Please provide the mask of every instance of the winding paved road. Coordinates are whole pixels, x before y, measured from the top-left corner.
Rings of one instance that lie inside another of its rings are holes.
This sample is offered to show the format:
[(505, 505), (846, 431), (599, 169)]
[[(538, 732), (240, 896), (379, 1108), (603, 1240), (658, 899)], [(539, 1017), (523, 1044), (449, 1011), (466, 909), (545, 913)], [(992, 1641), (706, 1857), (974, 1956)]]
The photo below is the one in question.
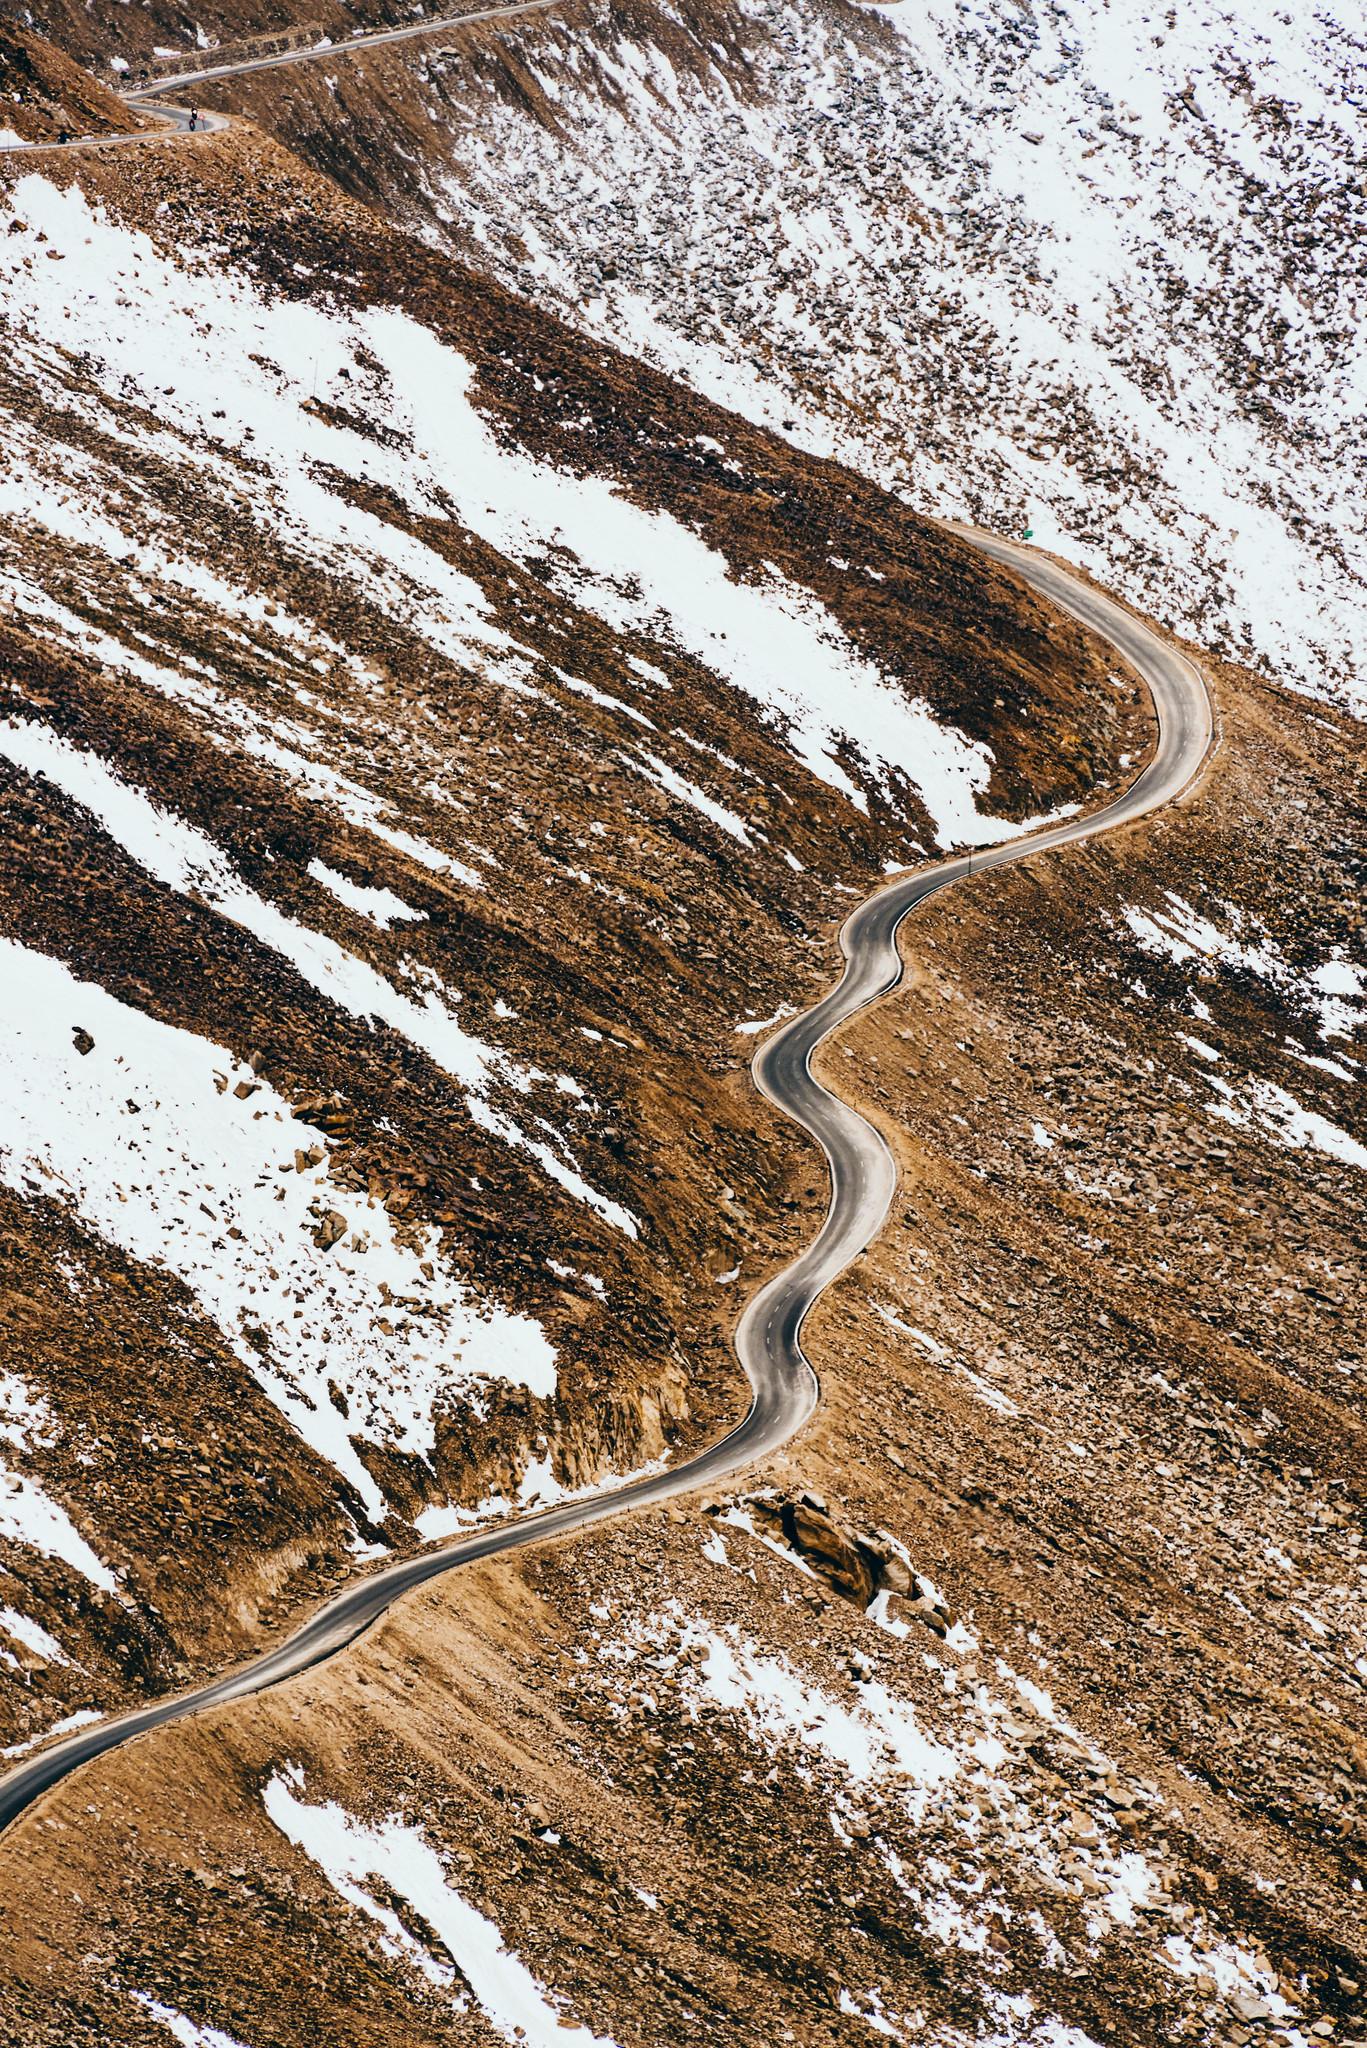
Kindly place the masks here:
[[(926, 897), (974, 872), (1014, 862), (1130, 824), (1176, 797), (1196, 773), (1213, 743), (1212, 713), (1204, 682), (1195, 666), (1125, 610), (1041, 555), (957, 525), (952, 530), (1111, 642), (1148, 685), (1158, 717), (1158, 739), (1150, 764), (1122, 796), (1097, 812), (915, 871), (884, 885), (850, 914), (839, 937), (846, 968), (835, 988), (761, 1045), (751, 1069), (760, 1091), (818, 1140), (829, 1164), (830, 1190), (827, 1217), (816, 1239), (752, 1298), (740, 1319), (734, 1345), (753, 1390), (745, 1419), (707, 1451), (671, 1470), (513, 1521), (394, 1564), (344, 1589), (275, 1648), (207, 1685), (71, 1734), (0, 1778), (0, 1829), (82, 1764), (157, 1727), (259, 1692), (321, 1662), (356, 1638), (402, 1594), (447, 1571), (727, 1480), (786, 1443), (810, 1416), (818, 1399), (818, 1381), (800, 1345), (801, 1329), (810, 1307), (880, 1231), (895, 1190), (897, 1169), (879, 1131), (812, 1077), (810, 1058), (825, 1037), (898, 984), (903, 972), (895, 938), (902, 919)], [(564, 0), (517, 0), (512, 4), (443, 17), (329, 44), (234, 61), (136, 86), (121, 96), (162, 119), (161, 129), (54, 144), (3, 144), (2, 153), (120, 147), (157, 141), (176, 133), (211, 134), (228, 125), (226, 117), (170, 104), (166, 91), (310, 62), (342, 59), (376, 47), (553, 8)]]
[[(815, 1300), (880, 1232), (896, 1186), (894, 1158), (880, 1132), (811, 1075), (810, 1058), (823, 1039), (899, 983), (903, 970), (895, 938), (902, 919), (925, 898), (970, 874), (969, 856), (959, 856), (898, 877), (876, 891), (849, 916), (839, 936), (846, 967), (837, 986), (762, 1044), (751, 1066), (758, 1088), (819, 1141), (830, 1169), (827, 1219), (814, 1241), (750, 1300), (739, 1322), (734, 1345), (753, 1389), (746, 1418), (708, 1450), (673, 1469), (503, 1524), (391, 1565), (344, 1589), (281, 1644), (214, 1682), (80, 1731), (38, 1753), (0, 1780), (0, 1828), (82, 1764), (152, 1729), (260, 1691), (316, 1665), (356, 1638), (407, 1590), (459, 1567), (724, 1481), (784, 1445), (811, 1415), (819, 1384), (799, 1341), (804, 1320)], [(1110, 641), (1148, 685), (1157, 712), (1158, 737), (1151, 761), (1126, 792), (1101, 810), (972, 853), (972, 872), (1016, 862), (1128, 825), (1173, 799), (1197, 773), (1213, 742), (1211, 704), (1198, 668), (1129, 613), (1049, 560), (1013, 544), (956, 526), (959, 535)]]
[(566, 0), (511, 0), (509, 4), (445, 15), (395, 28), (371, 31), (339, 42), (330, 41), (255, 57), (243, 57), (177, 74), (165, 74), (117, 91), (125, 104), (160, 117), (161, 128), (73, 139), (69, 143), (20, 141), (0, 144), (0, 156), (50, 150), (105, 149), (147, 144), (177, 134), (208, 135), (230, 126), (229, 117), (172, 104), (162, 97), (169, 91), (315, 62), (343, 60), (379, 47), (431, 36), (471, 26), (543, 12), (566, 4)]

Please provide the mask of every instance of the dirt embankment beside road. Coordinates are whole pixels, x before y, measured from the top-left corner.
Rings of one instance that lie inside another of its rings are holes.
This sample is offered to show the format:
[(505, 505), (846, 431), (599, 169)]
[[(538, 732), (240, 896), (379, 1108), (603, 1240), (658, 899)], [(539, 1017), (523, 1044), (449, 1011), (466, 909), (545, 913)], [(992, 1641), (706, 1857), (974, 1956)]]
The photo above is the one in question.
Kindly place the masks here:
[(26, 142), (55, 142), (62, 131), (81, 136), (121, 133), (152, 125), (149, 119), (129, 109), (113, 91), (56, 46), (30, 31), (0, 24), (0, 129), (8, 129)]

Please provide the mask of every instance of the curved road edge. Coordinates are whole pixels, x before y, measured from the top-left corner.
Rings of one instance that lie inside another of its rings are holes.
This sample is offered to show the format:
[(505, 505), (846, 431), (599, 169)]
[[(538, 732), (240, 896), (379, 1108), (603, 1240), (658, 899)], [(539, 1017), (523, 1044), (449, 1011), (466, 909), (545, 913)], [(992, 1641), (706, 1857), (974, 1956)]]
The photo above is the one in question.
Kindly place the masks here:
[(1130, 613), (1043, 556), (956, 524), (950, 529), (1110, 642), (1149, 687), (1159, 728), (1152, 758), (1127, 791), (1097, 811), (899, 876), (866, 898), (846, 920), (839, 937), (846, 965), (839, 984), (762, 1044), (751, 1068), (758, 1089), (818, 1141), (829, 1165), (830, 1189), (826, 1218), (815, 1240), (753, 1296), (741, 1316), (733, 1344), (753, 1390), (748, 1415), (715, 1444), (676, 1468), (629, 1482), (619, 1488), (486, 1529), (442, 1548), (399, 1561), (338, 1593), (284, 1642), (210, 1684), (75, 1732), (0, 1778), (0, 1829), (83, 1764), (156, 1728), (254, 1694), (308, 1670), (352, 1642), (404, 1594), (440, 1574), (725, 1480), (788, 1442), (816, 1408), (819, 1384), (799, 1340), (811, 1306), (880, 1232), (898, 1182), (892, 1154), (880, 1131), (811, 1075), (810, 1058), (826, 1036), (899, 984), (903, 969), (895, 938), (903, 918), (923, 899), (973, 873), (1012, 863), (1134, 822), (1176, 798), (1196, 775), (1212, 747), (1212, 706), (1200, 669)]
[(504, 4), (369, 32), (338, 43), (326, 42), (252, 58), (240, 58), (118, 89), (117, 95), (127, 106), (153, 114), (163, 124), (155, 129), (71, 138), (68, 142), (23, 140), (0, 144), (0, 158), (52, 151), (95, 150), (158, 142), (181, 134), (198, 138), (223, 131), (232, 125), (232, 117), (171, 103), (163, 97), (167, 92), (315, 62), (344, 60), (380, 47), (551, 10), (566, 5), (568, 0), (509, 0)]

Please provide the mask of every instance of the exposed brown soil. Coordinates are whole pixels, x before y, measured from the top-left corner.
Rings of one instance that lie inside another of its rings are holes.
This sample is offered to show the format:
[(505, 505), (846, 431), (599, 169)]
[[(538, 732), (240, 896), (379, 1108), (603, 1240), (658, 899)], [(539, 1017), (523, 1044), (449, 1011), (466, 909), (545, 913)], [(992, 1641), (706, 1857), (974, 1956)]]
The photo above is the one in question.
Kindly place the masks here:
[[(11, 702), (206, 833), (261, 896), (392, 978), (428, 971), (461, 994), (470, 1023), (540, 1069), (577, 1075), (600, 1107), (573, 1139), (584, 1176), (642, 1220), (631, 1246), (472, 1121), (458, 1088), (421, 1053), (322, 998), (285, 960), (206, 904), (166, 890), (46, 782), (4, 769), (0, 891), (8, 933), (154, 1017), (222, 1044), (325, 1131), (331, 1181), (367, 1192), (414, 1233), (434, 1224), (450, 1261), (491, 1299), (536, 1316), (561, 1353), (554, 1405), (494, 1384), (477, 1405), (447, 1404), (430, 1461), (368, 1445), (362, 1453), (402, 1520), (430, 1501), (514, 1491), (527, 1462), (549, 1447), (558, 1479), (573, 1486), (714, 1435), (741, 1407), (716, 1277), (737, 1267), (746, 1287), (816, 1213), (818, 1180), (750, 1089), (735, 1021), (814, 994), (827, 974), (834, 885), (864, 891), (889, 859), (915, 858), (931, 831), (914, 793), (872, 785), (866, 814), (816, 780), (738, 693), (676, 647), (617, 631), (567, 597), (555, 564), (522, 566), (457, 524), (339, 475), (334, 492), (417, 539), (482, 588), (491, 620), (539, 655), (534, 699), (434, 654), (430, 643), (263, 530), (250, 458), (231, 457), (223, 492), (178, 460), (149, 403), (129, 394), (84, 404), (88, 365), (60, 354), (57, 386), (0, 366), (0, 395), (15, 422), (40, 421), (55, 461), (94, 467), (126, 531), (156, 531), (266, 606), (247, 636), (211, 602), (91, 546), (10, 530), (27, 571), (79, 617), (176, 673), (217, 677), (213, 715), (8, 622), (0, 631)], [(49, 168), (185, 256), (190, 307), (198, 246), (224, 247), (284, 295), (407, 306), (475, 362), (480, 400), (523, 447), (601, 475), (712, 537), (743, 579), (771, 562), (821, 597), (855, 642), (996, 752), (992, 798), (1010, 813), (1103, 793), (1146, 740), (1147, 710), (1087, 639), (965, 548), (834, 465), (811, 462), (402, 240), (249, 131)], [(59, 1210), (14, 1208), (11, 1245), (23, 1292), (24, 1374), (71, 1431), (33, 1454), (33, 1471), (118, 1558), (138, 1610), (122, 1648), (65, 1566), (16, 1562), (15, 1605), (57, 1603), (82, 1662), (11, 1693), (5, 1736), (24, 1740), (68, 1712), (162, 1688), (263, 1642), (338, 1579), (360, 1502), (287, 1428), (180, 1284), (133, 1261), (119, 1273)], [(478, 848), (484, 887), (468, 887), (355, 829), (231, 735), (277, 718), (283, 690), (307, 747), (370, 790), (430, 844), (467, 863)], [(640, 778), (631, 710), (655, 701), (631, 665), (644, 654), (670, 679), (669, 730), (656, 723), (649, 746), (748, 824), (743, 846)], [(314, 863), (397, 894), (426, 921), (384, 933), (319, 889)], [(391, 434), (381, 392), (357, 392), (347, 420), (376, 438)], [(201, 1420), (226, 1403), (243, 1421), (230, 1456)], [(603, 1294), (547, 1268), (548, 1243), (560, 1264), (600, 1276)], [(574, 693), (564, 675), (594, 675), (604, 704)], [(86, 1485), (85, 1444), (98, 1435), (98, 1486)], [(98, 1303), (120, 1288), (116, 1343)], [(592, 427), (556, 437), (566, 416)]]
[[(148, 1996), (252, 2048), (501, 2039), (453, 1981), (436, 1933), (376, 1880), (366, 1894), (418, 1947), (388, 1937), (266, 1818), (261, 1789), (290, 1764), (302, 1799), (413, 1826), (574, 2019), (628, 2047), (865, 2039), (872, 2011), (938, 2043), (999, 2038), (1013, 1998), (1111, 2048), (1278, 2040), (1266, 2001), (1220, 1982), (1221, 1955), (1242, 1947), (1321, 2042), (1363, 2040), (1363, 1479), (1360, 1176), (1313, 1133), (1360, 1128), (1348, 1042), (1321, 1036), (1304, 976), (1362, 943), (1363, 742), (1350, 724), (1221, 668), (1222, 751), (1189, 799), (1151, 823), (935, 898), (908, 927), (909, 983), (823, 1055), (824, 1073), (890, 1131), (904, 1174), (893, 1223), (809, 1326), (823, 1405), (803, 1440), (741, 1491), (432, 1585), (338, 1660), (266, 1698), (145, 1741), (74, 1777), (0, 1839), (0, 2019), (23, 2048), (164, 2042)], [(810, 999), (833, 972), (839, 911), (930, 837), (915, 796), (870, 785), (867, 814), (814, 778), (749, 703), (664, 638), (620, 632), (565, 596), (553, 564), (516, 563), (451, 519), (338, 475), (333, 492), (429, 547), (483, 590), (491, 619), (535, 651), (533, 699), (459, 664), (286, 546), (260, 516), (251, 459), (221, 451), (226, 487), (210, 490), (136, 394), (90, 409), (91, 367), (57, 347), (49, 380), (0, 362), (0, 404), (105, 479), (106, 505), (267, 602), (253, 629), (97, 546), (5, 530), (26, 572), (81, 619), (217, 690), (212, 716), (11, 620), (0, 625), (7, 716), (38, 719), (208, 834), (254, 891), (393, 979), (411, 962), (461, 994), (465, 1018), (531, 1065), (580, 1077), (599, 1109), (574, 1135), (584, 1174), (642, 1222), (628, 1242), (477, 1124), (447, 1074), (397, 1036), (350, 1017), (206, 902), (157, 884), (75, 804), (13, 767), (0, 778), (0, 927), (154, 1017), (213, 1038), (325, 1134), (331, 1176), (441, 1247), (488, 1300), (536, 1315), (560, 1351), (554, 1403), (502, 1389), (444, 1408), (430, 1461), (367, 1445), (398, 1548), (423, 1504), (511, 1492), (538, 1456), (570, 1485), (709, 1438), (744, 1405), (727, 1328), (756, 1279), (812, 1231), (822, 1190), (812, 1157), (753, 1095), (736, 1021)], [(837, 466), (812, 461), (410, 242), (243, 127), (211, 142), (53, 168), (195, 268), (231, 260), (291, 298), (407, 308), (471, 360), (479, 402), (515, 442), (704, 531), (743, 580), (773, 563), (820, 598), (858, 646), (996, 755), (991, 798), (1008, 816), (1105, 794), (1147, 742), (1148, 710), (1101, 650), (966, 548)], [(60, 1425), (26, 1465), (124, 1575), (126, 1605), (29, 1549), (3, 1547), (0, 1601), (55, 1628), (73, 1662), (14, 1653), (0, 1673), (0, 1742), (28, 1742), (63, 1714), (154, 1694), (271, 1640), (350, 1570), (358, 1498), (293, 1432), (179, 1282), (104, 1245), (55, 1202), (3, 1197), (7, 1347)], [(855, 1715), (880, 1681), (959, 1762), (942, 1785), (918, 1783), (913, 1761), (862, 1778), (819, 1745), (825, 1706), (775, 1740), (709, 1685), (701, 1635), (775, 1662)], [(236, 737), (285, 693), (306, 741), (452, 859), (486, 858), (476, 887), (350, 825)], [(672, 686), (650, 746), (747, 825), (730, 839), (633, 770), (643, 655)], [(1173, 920), (1174, 898), (1286, 974), (1143, 946), (1124, 912)], [(309, 879), (315, 860), (426, 914), (400, 935), (369, 925)], [(396, 430), (373, 392), (334, 414), (378, 443)], [(1129, 1917), (1103, 1904), (1133, 1854), (1153, 1878)], [(320, 81), (300, 75), (285, 99), (299, 121)], [(244, 35), (265, 20), (244, 7), (214, 25)], [(591, 673), (614, 708), (566, 685)], [(109, 431), (146, 419), (138, 449)]]
[(138, 129), (148, 124), (145, 117), (129, 109), (106, 84), (102, 84), (61, 48), (26, 30), (0, 24), (0, 126), (10, 127), (27, 141), (52, 143), (63, 129), (73, 136), (95, 136)]
[[(1022, 1995), (1100, 2043), (1269, 2039), (1199, 1961), (1223, 1940), (1267, 1962), (1300, 2023), (1342, 2042), (1361, 2033), (1362, 1681), (1348, 1653), (1363, 1592), (1361, 1420), (1343, 1394), (1361, 1350), (1362, 1276), (1349, 1180), (1328, 1158), (1207, 1117), (1183, 1029), (1197, 989), (1210, 1015), (1192, 1024), (1230, 1072), (1273, 1075), (1341, 1122), (1352, 1114), (1332, 1074), (1286, 1063), (1283, 1040), (1307, 1035), (1296, 1003), (1208, 957), (1171, 970), (1136, 949), (1122, 906), (1162, 910), (1171, 889), (1211, 916), (1262, 918), (1293, 960), (1312, 961), (1361, 930), (1344, 863), (1352, 837), (1353, 734), (1223, 671), (1223, 750), (1191, 798), (1147, 826), (974, 883), (918, 911), (908, 930), (909, 986), (853, 1027), (824, 1064), (895, 1136), (905, 1176), (895, 1223), (812, 1321), (823, 1406), (803, 1439), (738, 1497), (767, 1550), (718, 1512), (680, 1509), (432, 1586), (322, 1673), (86, 1772), (5, 1840), (22, 1870), (11, 2012), (33, 2043), (148, 2042), (127, 1994), (139, 1986), (257, 2048), (342, 2037), (360, 2043), (486, 2041), (488, 2023), (376, 1947), (376, 1928), (263, 1818), (261, 1787), (288, 1762), (308, 1803), (335, 1799), (362, 1821), (398, 1815), (444, 1851), (451, 1880), (580, 2019), (632, 2048), (707, 2033), (743, 2043), (861, 2039), (847, 2006), (921, 2017), (931, 2040), (998, 2023), (992, 1995)], [(854, 1712), (871, 1675), (913, 1706), (923, 1731), (953, 1744), (987, 1725), (1007, 1752), (986, 1780), (911, 1805), (896, 1771), (861, 1788), (790, 1738), (769, 1750), (734, 1710), (705, 1704), (679, 1616), (792, 1668)], [(986, 1949), (963, 1948), (918, 1898), (928, 1889), (988, 1901)], [(900, 1537), (923, 1583), (894, 1568), (890, 1639), (861, 1612), (888, 1550), (860, 1531)], [(1141, 1856), (1157, 1884), (1128, 1925), (1097, 1908), (1122, 1857)], [(1050, 1694), (1062, 1727), (1003, 1681), (998, 1659)], [(1248, 823), (1273, 814), (1298, 824), (1274, 849)], [(53, 1905), (40, 1934), (21, 1902), (36, 1883)], [(1163, 1962), (1163, 1942), (1193, 1943), (1195, 1975)], [(978, 1722), (982, 1687), (1009, 1700), (1001, 1718)], [(430, 1954), (445, 1954), (432, 1929), (407, 1921)]]

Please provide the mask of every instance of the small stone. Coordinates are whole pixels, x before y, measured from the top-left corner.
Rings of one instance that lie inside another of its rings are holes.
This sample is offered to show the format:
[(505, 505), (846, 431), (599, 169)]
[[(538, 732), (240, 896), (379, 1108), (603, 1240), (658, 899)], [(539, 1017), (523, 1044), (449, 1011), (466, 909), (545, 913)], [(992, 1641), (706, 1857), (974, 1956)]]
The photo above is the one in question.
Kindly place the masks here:
[(321, 1217), (314, 1241), (320, 1250), (328, 1250), (345, 1236), (349, 1227), (346, 1217), (336, 1210), (328, 1210)]

